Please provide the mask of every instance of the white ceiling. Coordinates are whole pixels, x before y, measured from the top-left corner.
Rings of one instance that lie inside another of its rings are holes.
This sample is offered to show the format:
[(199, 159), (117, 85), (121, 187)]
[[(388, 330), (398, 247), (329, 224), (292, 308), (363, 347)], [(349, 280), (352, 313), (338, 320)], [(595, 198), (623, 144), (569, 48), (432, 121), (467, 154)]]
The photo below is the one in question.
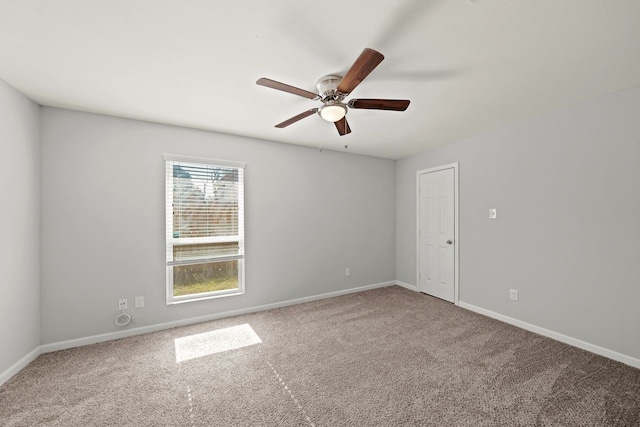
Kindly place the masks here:
[[(190, 127), (295, 144), (342, 150), (347, 143), (348, 151), (396, 159), (640, 83), (640, 0), (441, 0), (332, 0), (314, 1), (288, 0), (106, 0), (0, 0), (0, 77), (39, 104)], [(266, 77), (315, 92), (315, 81), (325, 74), (344, 73), (366, 46), (384, 53), (385, 59), (349, 97), (411, 99), (407, 112), (351, 110), (347, 116), (353, 133), (341, 138), (334, 126), (313, 115), (282, 130), (273, 125), (321, 103), (254, 84), (259, 77)]]

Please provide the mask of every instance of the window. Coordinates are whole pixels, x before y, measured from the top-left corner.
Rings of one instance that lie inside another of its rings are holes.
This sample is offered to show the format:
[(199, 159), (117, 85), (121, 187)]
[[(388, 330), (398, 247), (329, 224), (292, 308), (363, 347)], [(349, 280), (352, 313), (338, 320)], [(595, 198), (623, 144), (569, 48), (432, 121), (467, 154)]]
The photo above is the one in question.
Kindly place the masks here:
[(166, 232), (167, 304), (240, 294), (244, 292), (244, 228), (243, 187), (244, 163), (166, 155)]

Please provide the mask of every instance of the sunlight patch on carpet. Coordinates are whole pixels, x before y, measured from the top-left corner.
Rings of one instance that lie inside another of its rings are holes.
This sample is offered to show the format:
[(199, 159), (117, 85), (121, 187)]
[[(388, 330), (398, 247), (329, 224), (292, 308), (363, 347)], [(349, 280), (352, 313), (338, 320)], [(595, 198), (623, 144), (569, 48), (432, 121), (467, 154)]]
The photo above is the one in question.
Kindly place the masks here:
[(248, 323), (236, 326), (226, 328), (174, 339), (175, 349), (176, 363), (205, 356), (240, 348), (262, 343), (262, 341)]

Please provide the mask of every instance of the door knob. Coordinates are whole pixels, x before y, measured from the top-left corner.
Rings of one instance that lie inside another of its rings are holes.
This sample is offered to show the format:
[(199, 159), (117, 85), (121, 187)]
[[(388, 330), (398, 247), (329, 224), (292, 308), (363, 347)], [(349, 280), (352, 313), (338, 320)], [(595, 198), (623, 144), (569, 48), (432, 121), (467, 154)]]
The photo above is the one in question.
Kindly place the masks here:
[(451, 240), (447, 240), (446, 243), (450, 245), (454, 242)]

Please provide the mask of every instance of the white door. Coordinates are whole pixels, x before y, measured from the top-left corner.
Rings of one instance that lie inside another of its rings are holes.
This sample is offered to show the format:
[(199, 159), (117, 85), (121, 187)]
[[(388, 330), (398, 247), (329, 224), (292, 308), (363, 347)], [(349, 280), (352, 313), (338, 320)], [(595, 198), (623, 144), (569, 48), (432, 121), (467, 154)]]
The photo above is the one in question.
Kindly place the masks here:
[(455, 177), (453, 168), (419, 174), (419, 214), (419, 236), (418, 271), (419, 291), (423, 292), (450, 302), (454, 302), (455, 294), (454, 280), (455, 272), (455, 253), (454, 248), (456, 244), (454, 232), (455, 214)]

